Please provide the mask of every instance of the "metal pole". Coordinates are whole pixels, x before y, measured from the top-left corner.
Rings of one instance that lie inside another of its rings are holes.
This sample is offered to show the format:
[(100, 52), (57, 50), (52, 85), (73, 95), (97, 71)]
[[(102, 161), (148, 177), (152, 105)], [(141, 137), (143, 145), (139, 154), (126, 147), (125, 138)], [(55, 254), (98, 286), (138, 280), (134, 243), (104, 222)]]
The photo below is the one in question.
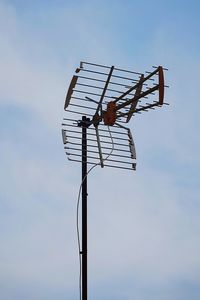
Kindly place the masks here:
[(82, 300), (87, 300), (87, 127), (88, 127), (87, 123), (88, 119), (84, 116), (82, 118)]

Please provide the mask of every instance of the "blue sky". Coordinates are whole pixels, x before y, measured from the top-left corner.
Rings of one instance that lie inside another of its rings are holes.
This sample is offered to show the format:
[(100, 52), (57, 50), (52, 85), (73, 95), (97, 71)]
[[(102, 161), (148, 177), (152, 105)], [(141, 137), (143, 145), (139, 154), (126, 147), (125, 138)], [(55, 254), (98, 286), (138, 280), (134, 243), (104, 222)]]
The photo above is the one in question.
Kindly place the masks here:
[(199, 1), (104, 1), (0, 1), (0, 62), (1, 66), (0, 105), (1, 125), (0, 129), (1, 145), (0, 149), (1, 165), (0, 218), (0, 293), (3, 300), (31, 299), (36, 300), (66, 299), (73, 300), (78, 299), (78, 263), (75, 218), (76, 201), (80, 179), (80, 166), (67, 161), (62, 145), (61, 132), (64, 99), (71, 76), (80, 60), (86, 60), (135, 70), (141, 72), (151, 69), (151, 65), (162, 65), (169, 68), (166, 79), (170, 87), (165, 96), (171, 106), (137, 116), (130, 123), (136, 145), (137, 157), (137, 169), (136, 173), (96, 168), (89, 178), (89, 287), (90, 299), (122, 300), (196, 300), (200, 298), (200, 202), (199, 171), (200, 167), (199, 150), (200, 143), (198, 134), (200, 105), (198, 92), (200, 37)]

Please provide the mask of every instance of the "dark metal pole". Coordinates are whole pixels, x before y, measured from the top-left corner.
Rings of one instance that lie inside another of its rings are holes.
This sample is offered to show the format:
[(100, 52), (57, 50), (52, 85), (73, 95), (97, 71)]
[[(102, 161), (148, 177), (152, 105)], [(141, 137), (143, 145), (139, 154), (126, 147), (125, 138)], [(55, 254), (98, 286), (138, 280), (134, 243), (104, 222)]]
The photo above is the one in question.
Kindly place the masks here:
[(87, 132), (88, 122), (87, 124), (88, 119), (84, 116), (82, 118), (82, 300), (87, 300)]

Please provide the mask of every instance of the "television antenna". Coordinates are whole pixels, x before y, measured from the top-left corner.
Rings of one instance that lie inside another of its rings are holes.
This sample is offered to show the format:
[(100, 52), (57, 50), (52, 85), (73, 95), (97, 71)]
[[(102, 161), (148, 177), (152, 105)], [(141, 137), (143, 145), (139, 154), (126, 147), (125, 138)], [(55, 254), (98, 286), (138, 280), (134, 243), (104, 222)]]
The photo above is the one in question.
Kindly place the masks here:
[[(144, 74), (128, 70), (87, 62), (80, 62), (80, 66), (76, 69), (69, 86), (65, 101), (64, 108), (66, 112), (62, 125), (62, 134), (64, 146), (67, 156), (70, 161), (79, 162), (82, 164), (82, 181), (79, 193), (79, 198), (82, 189), (82, 246), (80, 246), (80, 238), (78, 233), (80, 264), (80, 300), (87, 300), (87, 212), (87, 175), (93, 168), (99, 165), (103, 168), (108, 167), (131, 170), (136, 170), (136, 152), (133, 137), (130, 130), (126, 125), (134, 115), (160, 107), (164, 104), (168, 105), (168, 103), (164, 103), (164, 89), (169, 86), (164, 85), (164, 70), (168, 70), (160, 66), (157, 67), (153, 66), (153, 71)], [(92, 166), (88, 172), (88, 164)]]

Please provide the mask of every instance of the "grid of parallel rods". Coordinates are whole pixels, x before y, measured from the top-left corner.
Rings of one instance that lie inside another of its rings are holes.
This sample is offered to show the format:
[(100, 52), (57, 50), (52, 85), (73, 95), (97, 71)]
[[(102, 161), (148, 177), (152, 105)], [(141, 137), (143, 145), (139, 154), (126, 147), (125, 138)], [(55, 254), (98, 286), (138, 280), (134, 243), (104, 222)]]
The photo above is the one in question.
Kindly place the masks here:
[[(108, 130), (107, 126), (103, 125), (99, 125), (99, 135), (101, 143), (101, 149), (105, 167), (110, 167), (126, 169), (135, 170), (136, 165), (135, 162), (135, 150), (133, 142), (127, 130), (116, 126), (113, 126)], [(82, 161), (81, 142), (82, 135), (81, 134), (81, 127), (78, 127), (77, 120), (69, 118), (64, 118), (62, 126), (64, 135), (66, 140), (64, 149), (65, 148), (68, 159), (72, 161), (80, 162)], [(88, 127), (88, 139), (87, 137), (88, 150), (87, 159), (89, 164), (95, 164), (100, 163), (99, 154), (96, 135), (94, 127)]]
[[(74, 82), (71, 86), (67, 104), (66, 108), (66, 117), (63, 122), (63, 132), (66, 137), (67, 142), (65, 148), (68, 159), (72, 161), (81, 162), (81, 128), (77, 126), (77, 121), (81, 119), (83, 115), (92, 119), (96, 112), (101, 98), (103, 98), (101, 110), (105, 111), (109, 102), (117, 99), (125, 93), (126, 97), (122, 97), (117, 101), (118, 105), (130, 100), (135, 96), (136, 89), (126, 94), (126, 92), (131, 88), (138, 83), (141, 77), (142, 73), (122, 69), (108, 66), (85, 62), (81, 62), (80, 67), (76, 69), (76, 73), (74, 77)], [(100, 123), (99, 127), (100, 142), (103, 161), (104, 166), (127, 169), (135, 169), (135, 148), (130, 132), (116, 125), (111, 127), (111, 138), (108, 128)], [(94, 164), (100, 163), (100, 155), (95, 128), (92, 124), (88, 129), (88, 164)], [(149, 109), (154, 109), (157, 105), (159, 108), (159, 99), (158, 90), (155, 91), (142, 98), (137, 102), (137, 106), (133, 114), (140, 113)], [(158, 85), (158, 75), (156, 71), (154, 76), (143, 82), (141, 93), (145, 92)], [(127, 122), (127, 114), (130, 110), (131, 104), (123, 108), (117, 113), (119, 118), (117, 120), (118, 124)], [(110, 79), (108, 83), (108, 77), (111, 72)], [(145, 72), (150, 75), (153, 72)], [(154, 65), (153, 68), (158, 69)]]
[[(71, 114), (85, 115), (91, 118), (95, 114), (96, 108), (100, 98), (106, 82), (109, 73), (110, 67), (102, 65), (85, 62), (81, 62), (80, 67), (76, 71), (78, 79), (74, 88), (73, 87), (73, 91), (68, 108), (68, 112), (73, 113)], [(105, 110), (108, 102), (114, 100), (128, 90), (128, 89), (139, 81), (141, 74), (137, 72), (116, 68), (114, 68), (111, 78), (106, 91), (102, 105), (103, 110)], [(156, 91), (138, 101), (138, 109), (136, 109), (135, 113), (140, 113), (143, 111), (147, 111), (148, 106), (153, 103), (158, 103), (155, 97), (158, 96), (158, 91)], [(147, 82), (143, 83), (142, 92), (144, 92), (157, 84), (158, 78), (157, 73), (153, 78), (149, 78)], [(126, 116), (122, 116), (130, 110), (130, 105), (127, 107), (122, 109), (119, 114), (122, 115), (118, 122), (126, 123)], [(129, 100), (134, 97), (135, 91), (133, 91), (126, 96), (127, 97), (121, 99), (117, 104), (125, 103), (123, 102)], [(143, 104), (141, 103), (145, 98), (149, 101)], [(149, 109), (154, 109), (154, 107), (149, 107)]]

